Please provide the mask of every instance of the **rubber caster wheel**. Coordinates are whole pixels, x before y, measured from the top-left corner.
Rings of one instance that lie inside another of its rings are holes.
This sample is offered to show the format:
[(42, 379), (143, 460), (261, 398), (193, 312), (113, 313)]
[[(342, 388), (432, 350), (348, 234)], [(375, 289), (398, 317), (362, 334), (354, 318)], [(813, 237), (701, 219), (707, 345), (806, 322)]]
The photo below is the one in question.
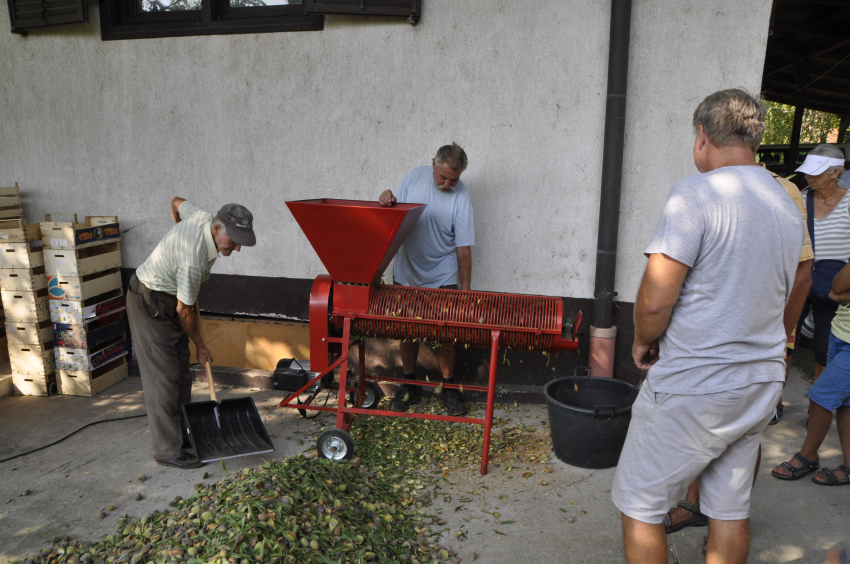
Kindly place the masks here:
[[(362, 409), (376, 409), (383, 395), (382, 391), (376, 383), (372, 382), (367, 382), (365, 385), (365, 395), (363, 403), (360, 407)], [(349, 393), (349, 400), (352, 406), (356, 405), (356, 392)]]
[(354, 453), (354, 443), (349, 433), (340, 429), (330, 429), (321, 433), (317, 440), (317, 450), (320, 456), (326, 459), (333, 460), (348, 460), (352, 458)]

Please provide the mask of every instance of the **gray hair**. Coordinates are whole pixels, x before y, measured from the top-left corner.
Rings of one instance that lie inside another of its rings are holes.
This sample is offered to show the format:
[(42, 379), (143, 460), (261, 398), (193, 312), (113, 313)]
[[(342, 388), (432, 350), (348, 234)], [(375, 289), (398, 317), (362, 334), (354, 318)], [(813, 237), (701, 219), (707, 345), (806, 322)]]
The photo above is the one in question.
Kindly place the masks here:
[(445, 163), (454, 171), (462, 171), (466, 169), (468, 165), (468, 159), (466, 153), (460, 146), (453, 142), (451, 145), (442, 146), (437, 152), (434, 158), (435, 166), (440, 166)]
[(713, 93), (704, 99), (695, 110), (693, 117), (693, 125), (695, 134), (698, 126), (702, 125), (709, 140), (715, 147), (742, 146), (757, 151), (764, 133), (766, 108), (758, 99), (742, 89), (728, 89)]
[(211, 223), (211, 228), (210, 226), (211, 231), (213, 230), (215, 226), (219, 226), (226, 231), (226, 227), (225, 226), (221, 220), (217, 218), (214, 218)]
[[(833, 144), (820, 144), (808, 153), (809, 155), (846, 160), (844, 152), (841, 147)], [(842, 175), (845, 171), (845, 167), (841, 166), (830, 166), (825, 172), (831, 174), (837, 170), (840, 170)], [(843, 188), (844, 181), (837, 180), (838, 184)]]

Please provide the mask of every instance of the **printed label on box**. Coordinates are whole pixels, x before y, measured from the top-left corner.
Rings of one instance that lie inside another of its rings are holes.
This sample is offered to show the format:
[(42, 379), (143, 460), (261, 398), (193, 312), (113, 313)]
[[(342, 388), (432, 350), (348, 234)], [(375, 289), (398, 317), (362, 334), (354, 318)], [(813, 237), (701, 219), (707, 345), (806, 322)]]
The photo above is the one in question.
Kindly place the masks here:
[(121, 341), (87, 356), (88, 349), (59, 347), (55, 349), (56, 368), (62, 370), (76, 370), (89, 371), (97, 369), (98, 367), (118, 358), (128, 354), (129, 348), (126, 341)]
[(81, 302), (71, 301), (49, 300), (50, 313), (50, 317), (53, 323), (74, 324), (83, 323), (93, 318), (100, 317), (125, 310), (125, 296), (121, 295), (111, 299), (94, 305), (83, 307)]
[(65, 238), (59, 240), (59, 247), (65, 248), (68, 246), (68, 242), (67, 239), (63, 239)]
[(58, 239), (52, 238), (50, 240), (50, 246), (53, 247), (57, 247), (59, 246)]
[(98, 226), (81, 229), (75, 231), (75, 245), (81, 245), (98, 241), (107, 241), (120, 238), (120, 234), (119, 225), (116, 223), (107, 225), (102, 227)]
[(108, 325), (87, 331), (85, 324), (54, 324), (54, 341), (56, 346), (65, 347), (88, 348), (94, 347), (99, 344), (124, 334), (125, 330), (125, 323), (123, 317), (115, 322)]

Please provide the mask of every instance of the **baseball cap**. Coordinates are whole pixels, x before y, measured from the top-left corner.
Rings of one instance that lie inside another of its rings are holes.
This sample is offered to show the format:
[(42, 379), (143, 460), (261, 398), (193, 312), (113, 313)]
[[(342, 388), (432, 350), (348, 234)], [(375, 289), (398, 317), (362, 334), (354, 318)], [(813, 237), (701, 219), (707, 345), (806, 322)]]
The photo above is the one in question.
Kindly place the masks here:
[(253, 229), (253, 216), (249, 210), (243, 206), (235, 203), (231, 203), (223, 206), (218, 212), (215, 217), (223, 223), (230, 238), (234, 243), (244, 246), (254, 246), (256, 243), (256, 238)]
[(797, 171), (810, 176), (817, 176), (821, 174), (831, 167), (836, 166), (844, 167), (845, 161), (841, 159), (808, 154), (805, 159), (803, 164), (795, 170)]

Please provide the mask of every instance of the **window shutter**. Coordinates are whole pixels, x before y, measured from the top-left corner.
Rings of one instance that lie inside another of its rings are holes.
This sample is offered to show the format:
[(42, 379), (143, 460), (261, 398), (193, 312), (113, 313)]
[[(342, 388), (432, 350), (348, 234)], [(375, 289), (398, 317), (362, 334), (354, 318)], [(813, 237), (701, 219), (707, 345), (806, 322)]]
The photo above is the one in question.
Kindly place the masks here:
[(26, 30), (34, 29), (51, 26), (88, 22), (87, 0), (7, 0), (9, 9), (12, 32), (25, 34)]
[(400, 17), (406, 18), (409, 23), (414, 24), (419, 21), (421, 13), (421, 0), (305, 0), (305, 13), (337, 14)]

